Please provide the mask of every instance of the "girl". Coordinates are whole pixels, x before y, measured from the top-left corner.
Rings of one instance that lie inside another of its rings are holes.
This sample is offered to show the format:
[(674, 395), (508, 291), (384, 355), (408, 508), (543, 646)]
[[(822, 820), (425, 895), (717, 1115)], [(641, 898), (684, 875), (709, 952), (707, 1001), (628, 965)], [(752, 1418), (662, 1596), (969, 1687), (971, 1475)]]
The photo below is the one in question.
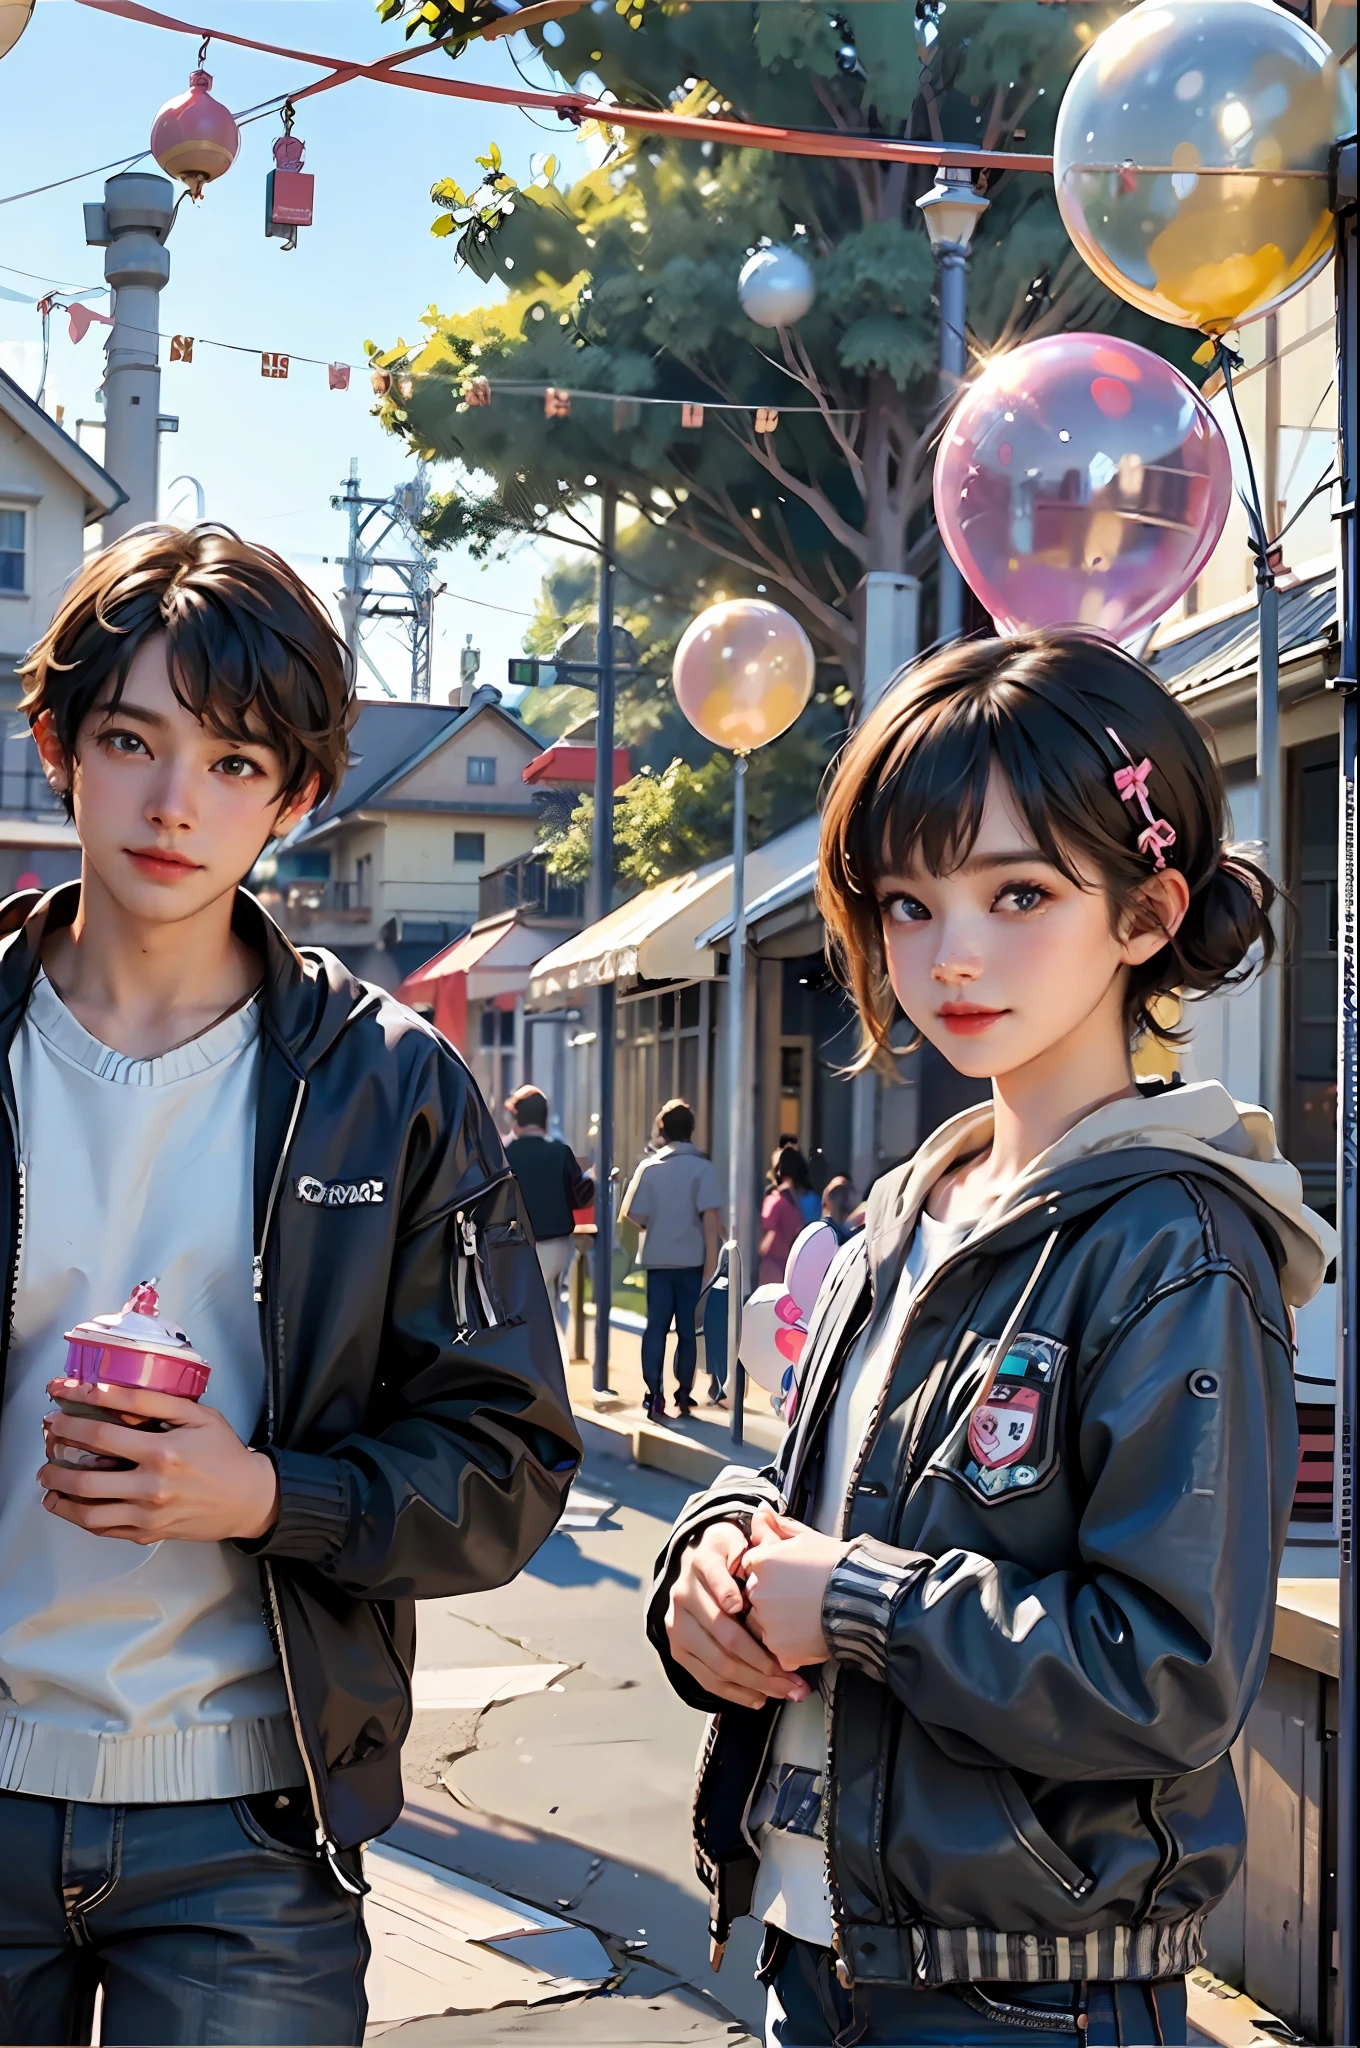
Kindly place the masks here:
[(1202, 1920), (1229, 1886), (1243, 1854), (1243, 1815), (1228, 1752), (1264, 1677), (1297, 1458), (1289, 1312), (1317, 1291), (1332, 1247), (1260, 1109), (1238, 1109), (1221, 1085), (1136, 1086), (1129, 1051), (1142, 1035), (1168, 1036), (1153, 1003), (1173, 990), (1205, 995), (1243, 977), (1253, 944), (1271, 953), (1270, 879), (1225, 844), (1225, 792), (1200, 734), (1149, 671), (1111, 645), (1074, 632), (954, 644), (908, 673), (851, 739), (824, 806), (819, 893), (832, 955), (858, 1004), (865, 1062), (887, 1062), (897, 1009), (965, 1074), (991, 1078), (993, 1103), (950, 1120), (870, 1193), (866, 1231), (839, 1251), (814, 1311), (787, 1441), (764, 1474), (733, 1469), (687, 1506), (660, 1561), (648, 1629), (680, 1697), (714, 1714), (695, 1803), (698, 1861), (712, 1889), (715, 1954), (737, 1913), (764, 1919), (770, 2043), (1185, 2041), (1185, 1973), (1202, 1958)]
[[(759, 1277), (761, 1285), (782, 1280), (792, 1244), (805, 1226), (820, 1214), (820, 1205), (811, 1189), (806, 1161), (797, 1146), (782, 1143), (773, 1153), (766, 1196), (762, 1202)], [(805, 1197), (813, 1204), (810, 1214)]]

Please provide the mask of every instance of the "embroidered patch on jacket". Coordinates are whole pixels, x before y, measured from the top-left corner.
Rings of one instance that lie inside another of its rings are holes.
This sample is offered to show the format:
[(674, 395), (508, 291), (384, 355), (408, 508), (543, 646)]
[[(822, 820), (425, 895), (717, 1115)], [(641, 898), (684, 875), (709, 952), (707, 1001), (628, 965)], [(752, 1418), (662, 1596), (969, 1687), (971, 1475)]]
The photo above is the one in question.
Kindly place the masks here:
[(297, 1199), (305, 1204), (315, 1206), (338, 1207), (382, 1204), (386, 1199), (386, 1183), (380, 1179), (372, 1179), (356, 1182), (324, 1182), (314, 1176), (302, 1175), (296, 1181), (295, 1190)]
[(989, 1502), (1035, 1487), (1053, 1463), (1053, 1405), (1056, 1386), (1069, 1347), (1042, 1333), (1022, 1333), (1013, 1338), (982, 1397), (973, 1408), (951, 1464), (967, 1485)]

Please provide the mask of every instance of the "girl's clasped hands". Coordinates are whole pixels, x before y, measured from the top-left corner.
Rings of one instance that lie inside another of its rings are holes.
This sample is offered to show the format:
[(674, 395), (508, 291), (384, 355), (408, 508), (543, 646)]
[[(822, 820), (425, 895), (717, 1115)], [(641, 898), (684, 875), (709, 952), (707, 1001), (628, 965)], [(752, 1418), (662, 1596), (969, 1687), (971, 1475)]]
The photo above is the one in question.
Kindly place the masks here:
[(806, 1698), (811, 1690), (801, 1671), (824, 1663), (829, 1655), (821, 1620), (823, 1598), (831, 1573), (849, 1546), (762, 1505), (753, 1515), (749, 1541), (739, 1523), (724, 1520), (709, 1525), (686, 1552), (671, 1595), (668, 1631), (673, 1655), (707, 1693), (746, 1707), (760, 1707), (768, 1698), (796, 1702)]

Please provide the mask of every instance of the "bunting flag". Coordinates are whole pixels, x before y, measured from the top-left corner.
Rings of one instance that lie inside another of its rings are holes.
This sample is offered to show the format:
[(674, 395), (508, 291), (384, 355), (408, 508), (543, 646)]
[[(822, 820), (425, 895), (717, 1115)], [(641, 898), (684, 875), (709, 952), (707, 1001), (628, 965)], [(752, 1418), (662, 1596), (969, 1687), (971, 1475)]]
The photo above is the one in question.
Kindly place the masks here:
[(74, 302), (67, 307), (69, 337), (73, 344), (83, 340), (91, 324), (97, 323), (113, 326), (112, 318), (82, 303)]
[(287, 379), (289, 372), (289, 356), (285, 353), (273, 351), (266, 351), (261, 353), (261, 376), (267, 379)]
[(333, 391), (347, 391), (350, 385), (351, 367), (348, 363), (333, 362), (328, 365), (328, 388)]
[(571, 400), (570, 394), (564, 389), (548, 386), (544, 393), (544, 417), (549, 419), (566, 418), (570, 416)]
[(192, 364), (194, 357), (194, 337), (188, 335), (176, 334), (171, 336), (170, 345), (170, 361)]
[(681, 407), (681, 429), (702, 429), (704, 422), (704, 405), (685, 401)]
[(754, 429), (756, 433), (766, 435), (774, 433), (778, 426), (779, 414), (776, 409), (765, 407), (758, 407), (755, 412)]
[(482, 407), (491, 405), (491, 389), (489, 381), (484, 376), (478, 376), (471, 379), (464, 391), (464, 401), (470, 407)]

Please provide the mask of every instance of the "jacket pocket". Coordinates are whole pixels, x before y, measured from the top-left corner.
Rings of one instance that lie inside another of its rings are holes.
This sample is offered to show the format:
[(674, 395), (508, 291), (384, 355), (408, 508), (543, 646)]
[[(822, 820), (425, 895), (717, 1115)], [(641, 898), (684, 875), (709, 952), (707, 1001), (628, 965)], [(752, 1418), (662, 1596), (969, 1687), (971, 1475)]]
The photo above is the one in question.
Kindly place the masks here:
[(998, 1796), (1018, 1840), (1042, 1868), (1075, 1899), (1083, 1898), (1093, 1887), (1093, 1879), (1076, 1864), (1042, 1827), (1014, 1777), (1008, 1771), (1000, 1770), (995, 1773)]
[(492, 1195), (454, 1211), (455, 1245), (453, 1260), (453, 1288), (458, 1330), (464, 1335), (499, 1328), (510, 1320), (493, 1272), (492, 1249), (512, 1243), (522, 1247), (527, 1242), (515, 1221), (488, 1222), (484, 1213)]

